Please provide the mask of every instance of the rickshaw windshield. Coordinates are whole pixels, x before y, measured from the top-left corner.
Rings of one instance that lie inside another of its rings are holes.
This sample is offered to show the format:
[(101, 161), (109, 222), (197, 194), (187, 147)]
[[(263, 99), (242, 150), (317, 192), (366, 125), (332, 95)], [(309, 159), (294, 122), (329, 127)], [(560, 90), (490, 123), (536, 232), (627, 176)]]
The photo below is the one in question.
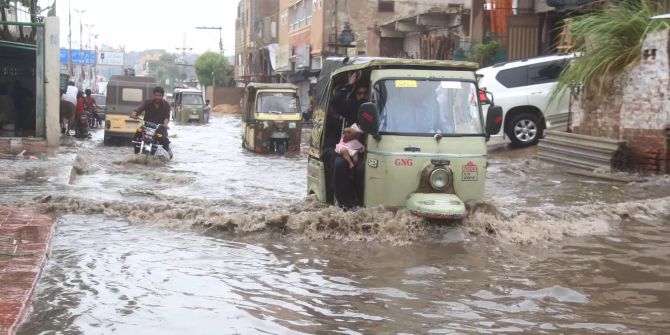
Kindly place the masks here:
[(201, 95), (195, 94), (183, 94), (182, 97), (182, 105), (201, 106), (203, 105), (203, 100)]
[(298, 113), (297, 104), (297, 98), (294, 93), (288, 92), (262, 92), (258, 95), (257, 106), (257, 113), (282, 114), (291, 114)]
[(393, 134), (428, 134), (432, 135), (438, 133), (445, 135), (477, 135), (484, 134), (475, 84), (471, 82), (459, 81), (445, 81), (424, 79), (412, 80), (393, 80), (387, 79), (375, 83), (373, 93), (373, 101), (376, 101), (380, 111), (380, 133)]

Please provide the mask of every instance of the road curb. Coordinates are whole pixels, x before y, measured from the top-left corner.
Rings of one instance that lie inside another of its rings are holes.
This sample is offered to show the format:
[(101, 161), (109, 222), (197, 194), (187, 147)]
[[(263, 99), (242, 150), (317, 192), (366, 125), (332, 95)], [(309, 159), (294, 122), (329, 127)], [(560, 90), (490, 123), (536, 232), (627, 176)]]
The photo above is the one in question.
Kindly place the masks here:
[(31, 307), (31, 298), (49, 254), (55, 224), (55, 220), (47, 216), (37, 214), (27, 211), (8, 207), (0, 206), (0, 335), (14, 335), (21, 323), (28, 317)]

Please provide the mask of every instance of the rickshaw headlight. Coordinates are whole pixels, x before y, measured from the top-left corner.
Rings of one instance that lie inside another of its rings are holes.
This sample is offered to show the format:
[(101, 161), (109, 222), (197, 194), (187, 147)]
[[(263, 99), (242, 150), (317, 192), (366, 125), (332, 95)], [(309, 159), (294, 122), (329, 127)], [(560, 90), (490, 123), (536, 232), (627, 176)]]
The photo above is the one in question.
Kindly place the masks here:
[(289, 124), (289, 128), (291, 129), (295, 129), (297, 125), (296, 122), (290, 122)]
[(444, 190), (448, 186), (450, 182), (450, 178), (449, 174), (447, 170), (442, 168), (439, 168), (430, 173), (430, 183), (433, 188), (437, 190)]

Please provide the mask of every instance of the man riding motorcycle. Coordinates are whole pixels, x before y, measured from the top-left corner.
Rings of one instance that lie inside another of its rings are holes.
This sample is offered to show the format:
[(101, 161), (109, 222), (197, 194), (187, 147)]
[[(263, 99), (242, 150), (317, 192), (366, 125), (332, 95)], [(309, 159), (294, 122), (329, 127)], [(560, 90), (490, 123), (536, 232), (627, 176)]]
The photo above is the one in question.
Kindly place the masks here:
[(85, 108), (87, 112), (89, 112), (90, 119), (89, 122), (90, 127), (94, 128), (101, 124), (101, 121), (98, 115), (97, 110), (100, 108), (97, 103), (95, 99), (92, 95), (92, 91), (89, 89), (85, 89)]
[(143, 113), (146, 112), (144, 119), (145, 121), (162, 125), (163, 126), (158, 128), (157, 133), (162, 135), (159, 140), (159, 144), (170, 154), (172, 158), (172, 153), (170, 149), (167, 129), (169, 129), (170, 107), (169, 103), (163, 99), (164, 93), (164, 89), (158, 86), (153, 89), (153, 98), (143, 101), (130, 115), (131, 118), (136, 118)]

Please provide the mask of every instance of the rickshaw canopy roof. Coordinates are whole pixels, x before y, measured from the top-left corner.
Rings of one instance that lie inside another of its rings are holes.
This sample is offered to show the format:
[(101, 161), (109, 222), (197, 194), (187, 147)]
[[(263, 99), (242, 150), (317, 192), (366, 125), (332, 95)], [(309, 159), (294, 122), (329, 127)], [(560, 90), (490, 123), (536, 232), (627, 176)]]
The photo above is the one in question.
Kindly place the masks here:
[(365, 69), (418, 69), (451, 70), (476, 71), (479, 67), (478, 63), (472, 62), (445, 60), (402, 59), (398, 58), (374, 57), (356, 57), (352, 58), (336, 57), (329, 57), (324, 61), (320, 75), (316, 85), (316, 90), (315, 101), (317, 105), (321, 104), (326, 96), (327, 87), (331, 77), (343, 72), (354, 71)]
[(110, 78), (109, 82), (119, 82), (140, 83), (149, 83), (156, 84), (156, 80), (152, 77), (130, 76), (114, 75)]
[(298, 88), (297, 86), (289, 83), (257, 83), (254, 82), (247, 84), (246, 89), (247, 90), (272, 89), (290, 89), (297, 90)]
[[(372, 67), (379, 68), (438, 68), (441, 70), (464, 70), (475, 71), (480, 68), (478, 63), (473, 62), (446, 60), (434, 60), (412, 59), (389, 58), (377, 57), (360, 57), (349, 60), (342, 58), (338, 59), (342, 62), (342, 66), (331, 73), (331, 76), (343, 72), (368, 68)], [(336, 61), (338, 58), (328, 58)]]

